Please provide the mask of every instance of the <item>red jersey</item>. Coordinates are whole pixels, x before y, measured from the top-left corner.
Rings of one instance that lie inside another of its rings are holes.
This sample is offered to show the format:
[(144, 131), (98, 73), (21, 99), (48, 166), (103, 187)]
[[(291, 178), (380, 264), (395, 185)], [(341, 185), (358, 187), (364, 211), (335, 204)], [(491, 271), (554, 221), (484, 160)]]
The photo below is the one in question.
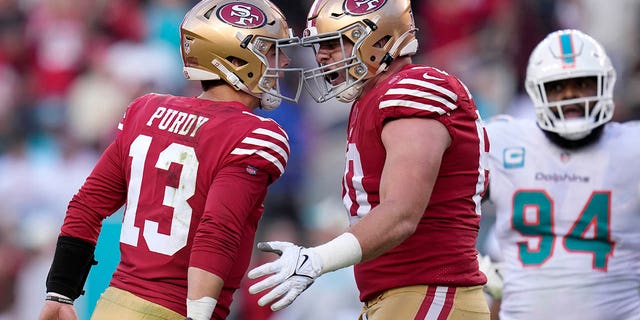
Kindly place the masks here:
[[(386, 155), (381, 135), (384, 124), (390, 120), (414, 117), (430, 118), (439, 121), (448, 129), (452, 142), (444, 154), (436, 182), (428, 205), (415, 233), (399, 245), (376, 259), (355, 265), (355, 275), (362, 301), (368, 300), (380, 292), (391, 288), (412, 285), (470, 286), (484, 284), (487, 278), (478, 270), (476, 244), (480, 218), (480, 201), (487, 181), (486, 160), (489, 146), (482, 121), (468, 90), (458, 79), (434, 68), (415, 65), (408, 65), (364, 94), (352, 107), (349, 119), (345, 174), (343, 178), (343, 201), (351, 217), (352, 224), (368, 214), (380, 201), (379, 193), (381, 176)], [(416, 139), (429, 139), (429, 137), (416, 137)]]
[(254, 115), (247, 106), (234, 102), (216, 102), (202, 99), (151, 94), (137, 99), (127, 109), (114, 142), (108, 147), (83, 186), (70, 202), (61, 235), (76, 237), (96, 243), (102, 220), (126, 204), (120, 241), (121, 259), (110, 284), (186, 316), (187, 270), (190, 265), (216, 274), (225, 281), (214, 312), (213, 319), (224, 319), (228, 315), (233, 293), (239, 286), (249, 264), (256, 229), (263, 210), (263, 202), (268, 185), (280, 177), (284, 170), (289, 154), (288, 136), (275, 121)]

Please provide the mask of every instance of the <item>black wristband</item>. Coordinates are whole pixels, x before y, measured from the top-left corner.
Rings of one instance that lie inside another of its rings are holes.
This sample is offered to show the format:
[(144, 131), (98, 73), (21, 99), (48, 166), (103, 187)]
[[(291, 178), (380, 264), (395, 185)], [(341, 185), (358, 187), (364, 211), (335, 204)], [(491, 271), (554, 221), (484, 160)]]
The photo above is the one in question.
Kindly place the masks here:
[(87, 277), (91, 267), (98, 263), (94, 259), (94, 253), (95, 245), (82, 239), (64, 236), (59, 236), (54, 257), (46, 282), (47, 292), (55, 292), (74, 300), (84, 293), (83, 288)]
[(63, 297), (50, 295), (47, 295), (45, 299), (45, 300), (50, 301), (52, 301), (65, 304), (73, 305), (74, 301), (71, 299)]

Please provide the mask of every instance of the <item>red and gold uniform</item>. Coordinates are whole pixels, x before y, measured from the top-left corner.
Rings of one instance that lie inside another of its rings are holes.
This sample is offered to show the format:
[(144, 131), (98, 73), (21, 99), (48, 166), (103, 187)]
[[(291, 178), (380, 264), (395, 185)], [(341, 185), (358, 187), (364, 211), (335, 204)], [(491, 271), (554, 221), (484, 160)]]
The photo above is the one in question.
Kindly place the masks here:
[(195, 98), (150, 94), (137, 99), (128, 107), (114, 142), (107, 148), (94, 170), (70, 203), (61, 235), (74, 237), (96, 243), (102, 220), (126, 204), (120, 241), (121, 259), (110, 285), (181, 314), (186, 315), (187, 267), (195, 267), (214, 273), (225, 281), (214, 312), (213, 319), (223, 319), (228, 315), (233, 293), (239, 286), (249, 264), (256, 228), (263, 211), (263, 203), (268, 185), (280, 177), (284, 171), (289, 154), (288, 136), (275, 121), (254, 115), (248, 107), (236, 102), (217, 102)]
[[(379, 204), (379, 193), (380, 179), (385, 161), (385, 149), (381, 139), (382, 128), (386, 122), (401, 118), (420, 117), (438, 120), (448, 129), (452, 142), (444, 155), (436, 183), (428, 205), (415, 233), (398, 246), (375, 259), (355, 265), (355, 273), (361, 300), (366, 301), (388, 289), (414, 285), (426, 285), (452, 287), (445, 290), (455, 290), (454, 287), (483, 285), (487, 280), (478, 270), (476, 245), (480, 218), (480, 201), (487, 181), (486, 158), (489, 147), (482, 122), (469, 92), (458, 79), (434, 68), (417, 65), (408, 65), (366, 93), (352, 106), (348, 128), (347, 154), (345, 173), (343, 180), (343, 201), (351, 217), (351, 222), (355, 223)], [(429, 139), (429, 137), (416, 137), (416, 139)]]

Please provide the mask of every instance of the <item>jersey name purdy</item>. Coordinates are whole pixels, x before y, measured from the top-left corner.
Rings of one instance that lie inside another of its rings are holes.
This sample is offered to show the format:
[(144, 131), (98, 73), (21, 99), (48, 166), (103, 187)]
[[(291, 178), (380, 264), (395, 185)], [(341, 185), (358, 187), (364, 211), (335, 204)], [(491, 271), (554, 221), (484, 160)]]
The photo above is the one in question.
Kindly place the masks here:
[(159, 129), (184, 136), (194, 137), (200, 127), (210, 119), (203, 116), (180, 111), (165, 107), (159, 106), (146, 123), (147, 126), (155, 126)]

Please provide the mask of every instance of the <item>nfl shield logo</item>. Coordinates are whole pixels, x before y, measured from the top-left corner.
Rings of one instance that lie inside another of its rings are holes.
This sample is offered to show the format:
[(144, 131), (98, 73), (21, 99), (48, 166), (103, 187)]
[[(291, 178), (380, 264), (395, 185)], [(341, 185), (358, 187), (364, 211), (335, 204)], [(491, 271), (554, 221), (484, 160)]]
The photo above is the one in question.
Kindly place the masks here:
[(183, 45), (185, 54), (187, 54), (187, 56), (190, 52), (190, 43), (192, 43), (188, 40), (185, 40)]
[(248, 165), (247, 166), (245, 169), (248, 174), (252, 175), (256, 175), (258, 173), (258, 169), (255, 167)]

